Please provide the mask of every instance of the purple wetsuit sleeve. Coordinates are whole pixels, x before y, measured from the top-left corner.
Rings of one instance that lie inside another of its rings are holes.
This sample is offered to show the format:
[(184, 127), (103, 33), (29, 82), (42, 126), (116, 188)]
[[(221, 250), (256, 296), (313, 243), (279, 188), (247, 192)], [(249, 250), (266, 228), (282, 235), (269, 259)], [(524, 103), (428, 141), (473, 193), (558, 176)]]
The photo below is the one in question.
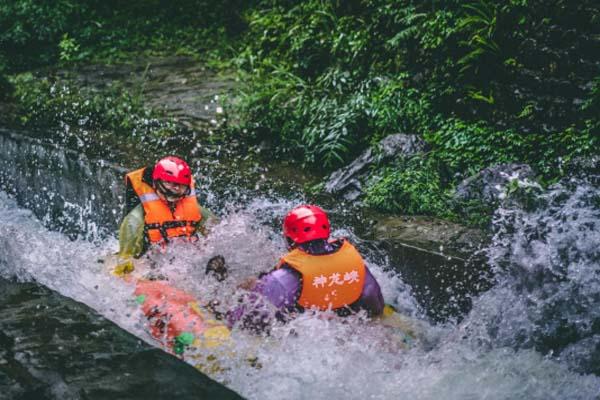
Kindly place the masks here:
[(234, 308), (226, 313), (226, 317), (229, 328), (235, 325), (242, 320), (244, 325), (251, 325), (258, 321), (256, 325), (267, 319), (269, 314), (268, 309), (261, 299), (265, 299), (281, 311), (287, 307), (294, 306), (298, 295), (301, 289), (301, 282), (299, 273), (289, 268), (285, 267), (272, 271), (260, 278), (252, 291), (247, 297), (245, 302)]
[[(268, 313), (260, 299), (266, 299), (279, 310), (283, 310), (287, 307), (294, 306), (301, 290), (301, 283), (300, 274), (291, 268), (283, 267), (264, 275), (258, 282), (244, 304), (240, 305), (227, 313), (227, 323), (231, 327), (243, 319), (245, 325), (258, 325), (267, 319)], [(364, 309), (372, 316), (380, 315), (383, 311), (384, 301), (379, 284), (366, 267), (365, 282), (360, 298), (352, 304), (352, 308)], [(248, 316), (253, 316), (249, 320)]]
[(360, 298), (352, 305), (357, 306), (368, 311), (371, 316), (380, 315), (383, 311), (385, 303), (381, 291), (380, 286), (367, 267), (365, 267), (366, 272), (365, 277), (365, 283)]
[(275, 270), (262, 277), (257, 283), (255, 290), (260, 293), (273, 304), (276, 308), (281, 309), (285, 307), (294, 306), (301, 287), (300, 275), (292, 269), (283, 267)]

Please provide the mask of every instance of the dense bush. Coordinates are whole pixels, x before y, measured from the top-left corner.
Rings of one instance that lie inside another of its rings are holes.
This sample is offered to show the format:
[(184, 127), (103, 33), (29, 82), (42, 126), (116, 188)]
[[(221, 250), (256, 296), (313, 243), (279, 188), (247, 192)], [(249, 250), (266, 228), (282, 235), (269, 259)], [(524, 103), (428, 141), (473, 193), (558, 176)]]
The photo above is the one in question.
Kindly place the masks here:
[[(69, 63), (85, 60), (119, 60), (130, 52), (150, 54), (188, 54), (206, 59), (217, 53), (222, 59), (232, 57), (244, 83), (238, 104), (241, 127), (257, 140), (275, 142), (278, 155), (324, 172), (337, 168), (389, 134), (401, 132), (420, 135), (430, 144), (427, 158), (397, 161), (374, 170), (366, 201), (385, 211), (446, 215), (448, 198), (459, 180), (487, 166), (507, 162), (528, 162), (546, 183), (561, 177), (563, 165), (572, 158), (598, 153), (600, 132), (600, 54), (597, 50), (597, 38), (600, 34), (600, 12), (594, 0), (499, 0), (439, 1), (391, 0), (256, 0), (252, 1), (146, 0), (132, 2), (90, 0), (0, 1), (0, 55), (10, 71), (56, 62)], [(30, 87), (31, 93), (23, 93), (24, 78), (19, 78), (16, 97), (22, 106), (22, 116), (27, 124), (79, 124), (76, 113), (95, 116), (85, 123), (116, 127), (125, 135), (137, 126), (135, 115), (144, 115), (132, 98), (120, 98), (114, 105), (92, 94), (91, 105), (57, 89), (39, 105), (35, 98), (51, 89)], [(70, 111), (60, 111), (65, 97), (78, 106)], [(129, 103), (131, 110), (118, 108)]]
[[(279, 141), (281, 153), (292, 154), (299, 161), (330, 170), (344, 164), (367, 146), (392, 133), (403, 132), (420, 134), (430, 144), (429, 161), (393, 164), (375, 172), (366, 202), (383, 210), (443, 215), (445, 198), (459, 180), (487, 166), (507, 162), (529, 162), (544, 181), (549, 182), (561, 176), (563, 164), (571, 158), (598, 152), (598, 66), (600, 54), (592, 50), (600, 24), (600, 12), (593, 1), (559, 1), (550, 3), (534, 0), (419, 2), (407, 0), (321, 1), (292, 2), (272, 0), (262, 2), (246, 15), (249, 26), (247, 45), (238, 58), (238, 65), (248, 73), (244, 80), (249, 83), (242, 98), (242, 116), (247, 128), (258, 138)], [(440, 180), (441, 169), (447, 176)]]
[(86, 59), (115, 59), (127, 51), (150, 52), (161, 51), (180, 52), (201, 56), (210, 49), (225, 49), (228, 43), (226, 37), (240, 32), (244, 26), (240, 15), (246, 3), (239, 0), (228, 0), (216, 2), (205, 0), (142, 0), (127, 2), (116, 0), (17, 0), (0, 0), (0, 56), (6, 57), (11, 70), (23, 70), (60, 61), (76, 61)]
[(433, 155), (444, 163), (453, 173), (460, 174), (464, 177), (473, 174), (487, 166), (504, 163), (519, 162), (527, 162), (536, 170), (543, 181), (551, 181), (560, 176), (563, 166), (574, 157), (591, 155), (599, 150), (600, 138), (590, 125), (580, 131), (572, 127), (559, 132), (524, 134), (513, 129), (503, 130), (498, 130), (483, 123), (470, 124), (463, 121), (450, 119), (445, 121), (441, 128), (435, 131), (424, 134), (427, 141), (434, 146)]
[(380, 210), (391, 212), (399, 212), (407, 214), (421, 214), (436, 215), (446, 217), (453, 217), (452, 211), (447, 206), (451, 194), (444, 189), (443, 180), (440, 174), (439, 166), (433, 158), (416, 157), (409, 160), (405, 160), (398, 165), (381, 169), (374, 178), (367, 192), (367, 204)]
[(80, 2), (73, 0), (59, 0), (43, 1), (29, 0), (11, 1), (5, 0), (0, 2), (0, 24), (3, 28), (0, 34), (0, 54), (5, 56), (11, 69), (22, 69), (47, 64), (58, 60), (58, 45), (61, 38), (64, 34), (81, 28), (85, 21), (90, 22), (94, 19), (88, 6), (88, 2)]
[[(271, 113), (288, 115), (286, 107), (296, 107), (296, 99), (303, 99), (303, 106), (313, 108), (305, 113), (293, 113), (294, 121), (288, 125), (299, 136), (298, 128), (309, 125), (334, 126), (340, 124), (330, 112), (327, 123), (310, 119), (328, 100), (344, 114), (350, 109), (355, 117), (349, 118), (348, 131), (359, 130), (354, 136), (381, 136), (381, 126), (387, 131), (401, 128), (388, 124), (407, 119), (401, 109), (394, 117), (375, 115), (366, 132), (357, 123), (361, 110), (351, 106), (356, 100), (356, 91), (362, 91), (362, 97), (387, 103), (398, 87), (418, 93), (421, 102), (431, 103), (443, 117), (458, 117), (466, 121), (487, 121), (501, 130), (509, 126), (525, 133), (544, 130), (561, 131), (569, 127), (584, 128), (581, 110), (575, 105), (590, 92), (580, 88), (595, 77), (600, 56), (591, 50), (600, 20), (600, 13), (591, 1), (562, 1), (549, 5), (539, 1), (493, 1), (428, 3), (406, 1), (371, 0), (347, 2), (309, 1), (296, 4), (284, 1), (265, 1), (247, 17), (249, 22), (248, 45), (240, 57), (240, 66), (250, 72), (251, 85), (245, 103), (249, 119), (261, 125), (262, 134), (287, 136), (288, 131), (277, 125), (261, 124), (257, 116)], [(419, 120), (421, 131), (429, 129), (429, 125)], [(353, 140), (359, 147), (369, 141)], [(347, 135), (334, 135), (347, 142)], [(273, 108), (274, 103), (285, 108)]]

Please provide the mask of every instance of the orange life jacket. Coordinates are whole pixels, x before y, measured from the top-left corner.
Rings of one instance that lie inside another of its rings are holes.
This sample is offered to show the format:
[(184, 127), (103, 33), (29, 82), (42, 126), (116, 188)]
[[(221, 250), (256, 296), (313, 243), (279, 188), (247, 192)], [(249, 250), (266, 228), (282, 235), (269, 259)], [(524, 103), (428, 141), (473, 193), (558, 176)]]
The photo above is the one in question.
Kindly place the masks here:
[(171, 211), (167, 202), (161, 199), (152, 187), (142, 180), (144, 168), (142, 168), (126, 174), (126, 179), (131, 185), (141, 202), (144, 209), (145, 229), (148, 238), (151, 243), (168, 242), (170, 238), (185, 236), (190, 237), (194, 234), (201, 219), (201, 215), (200, 206), (197, 201), (194, 188), (194, 184), (192, 180), (189, 194), (177, 202), (174, 211)]
[(298, 271), (302, 276), (302, 290), (297, 303), (301, 306), (307, 308), (315, 307), (322, 310), (342, 308), (353, 303), (360, 298), (364, 286), (366, 271), (363, 259), (354, 246), (345, 240), (339, 250), (333, 253), (324, 255), (312, 255), (296, 248), (281, 258), (278, 268), (286, 264)]

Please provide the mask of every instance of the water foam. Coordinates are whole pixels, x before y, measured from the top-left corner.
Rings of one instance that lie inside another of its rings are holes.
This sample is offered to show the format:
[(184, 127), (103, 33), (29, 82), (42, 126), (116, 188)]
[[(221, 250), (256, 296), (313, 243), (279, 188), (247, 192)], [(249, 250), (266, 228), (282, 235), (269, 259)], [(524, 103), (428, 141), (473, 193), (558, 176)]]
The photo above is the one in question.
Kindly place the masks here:
[[(513, 211), (512, 228), (500, 229), (490, 253), (491, 264), (498, 269), (496, 287), (474, 300), (474, 308), (461, 325), (432, 326), (422, 323), (426, 346), (416, 342), (407, 348), (398, 332), (369, 321), (362, 314), (345, 319), (326, 314), (305, 314), (285, 325), (274, 325), (269, 336), (257, 336), (235, 329), (232, 334), (234, 343), (213, 377), (250, 399), (328, 399), (332, 398), (369, 399), (407, 398), (420, 399), (519, 399), (591, 399), (600, 396), (600, 378), (586, 373), (584, 366), (568, 361), (582, 353), (589, 355), (596, 336), (592, 333), (561, 348), (562, 358), (538, 346), (537, 331), (547, 332), (555, 317), (592, 323), (597, 311), (587, 308), (575, 314), (547, 313), (556, 303), (567, 310), (572, 298), (575, 304), (595, 306), (599, 291), (596, 282), (598, 260), (594, 259), (595, 233), (586, 223), (598, 220), (598, 216), (583, 199), (593, 195), (593, 191), (582, 189), (553, 197), (556, 213), (544, 220), (552, 229), (539, 241), (527, 236), (537, 217), (549, 214), (541, 209), (539, 214)], [(5, 194), (0, 195), (0, 275), (34, 280), (90, 306), (122, 327), (152, 343), (145, 330), (132, 298), (133, 287), (109, 274), (107, 265), (97, 260), (117, 249), (116, 240), (108, 239), (95, 244), (82, 240), (69, 240), (66, 235), (46, 230), (28, 211), (21, 209)], [(166, 274), (173, 284), (195, 294), (201, 299), (218, 299), (224, 309), (235, 304), (243, 292), (236, 284), (246, 278), (270, 269), (284, 249), (283, 239), (267, 222), (281, 217), (291, 202), (259, 199), (245, 207), (229, 211), (213, 229), (209, 237), (196, 247), (176, 245), (165, 253), (151, 256), (156, 273)], [(367, 258), (368, 266), (381, 283), (386, 300), (418, 315), (407, 287), (390, 269)], [(204, 274), (204, 264), (214, 254), (223, 254), (232, 274), (224, 284)], [(579, 207), (577, 220), (572, 218), (572, 207)]]

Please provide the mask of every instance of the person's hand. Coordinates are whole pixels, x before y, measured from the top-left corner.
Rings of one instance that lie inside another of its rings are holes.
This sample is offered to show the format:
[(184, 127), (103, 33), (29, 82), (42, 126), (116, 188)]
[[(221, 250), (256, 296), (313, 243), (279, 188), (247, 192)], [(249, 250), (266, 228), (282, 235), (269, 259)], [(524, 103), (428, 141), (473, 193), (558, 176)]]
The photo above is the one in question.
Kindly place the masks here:
[(222, 281), (226, 279), (228, 275), (228, 269), (223, 256), (222, 255), (218, 255), (213, 257), (208, 261), (206, 266), (205, 273), (213, 275), (218, 281)]
[(134, 264), (132, 258), (128, 257), (124, 258), (119, 257), (117, 264), (113, 270), (113, 274), (117, 276), (122, 277), (134, 271)]

